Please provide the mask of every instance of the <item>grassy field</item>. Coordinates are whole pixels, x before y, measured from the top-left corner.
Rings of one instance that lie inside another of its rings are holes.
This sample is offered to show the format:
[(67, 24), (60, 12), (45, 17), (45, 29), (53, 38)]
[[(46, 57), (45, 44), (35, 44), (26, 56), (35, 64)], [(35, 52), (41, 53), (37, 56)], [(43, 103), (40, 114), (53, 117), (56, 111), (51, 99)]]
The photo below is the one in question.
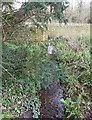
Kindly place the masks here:
[(66, 36), (74, 38), (74, 37), (78, 37), (89, 36), (90, 38), (90, 25), (88, 24), (72, 24), (62, 25), (61, 23), (61, 25), (57, 23), (53, 23), (49, 25), (49, 32), (50, 36), (54, 36), (54, 37), (63, 35)]

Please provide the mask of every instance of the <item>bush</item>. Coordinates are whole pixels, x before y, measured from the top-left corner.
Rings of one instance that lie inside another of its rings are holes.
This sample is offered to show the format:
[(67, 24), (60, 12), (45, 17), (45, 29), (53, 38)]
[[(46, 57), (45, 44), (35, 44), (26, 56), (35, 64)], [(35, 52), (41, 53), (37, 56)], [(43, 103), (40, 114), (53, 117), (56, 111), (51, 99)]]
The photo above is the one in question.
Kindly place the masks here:
[(59, 82), (62, 84), (64, 81), (64, 69), (60, 69), (56, 63), (56, 61), (55, 60), (51, 60), (48, 58), (47, 51), (47, 46), (45, 46), (43, 47), (41, 43), (40, 45), (33, 43), (26, 44), (24, 45), (18, 44), (11, 42), (5, 42), (7, 43), (3, 43), (3, 65), (2, 63), (3, 71), (3, 79), (2, 84), (3, 94), (2, 103), (5, 109), (4, 108), (3, 113), (7, 112), (7, 111), (11, 112), (14, 116), (21, 114), (21, 105), (22, 107), (25, 103), (27, 104), (26, 106), (28, 107), (28, 102), (30, 102), (31, 95), (32, 96), (34, 96), (40, 89), (45, 88), (45, 89), (53, 82)]

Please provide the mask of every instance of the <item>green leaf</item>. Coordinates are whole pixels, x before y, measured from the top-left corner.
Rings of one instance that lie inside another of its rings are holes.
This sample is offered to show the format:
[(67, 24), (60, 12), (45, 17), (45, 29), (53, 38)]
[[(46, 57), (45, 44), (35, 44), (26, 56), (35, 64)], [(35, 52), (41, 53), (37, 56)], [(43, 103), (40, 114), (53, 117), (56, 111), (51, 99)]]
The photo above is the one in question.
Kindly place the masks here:
[(81, 104), (81, 100), (82, 98), (81, 93), (78, 97), (77, 101), (77, 105), (80, 105)]
[(69, 106), (71, 102), (71, 98), (67, 98), (65, 101), (62, 97), (61, 101), (67, 108)]
[(20, 111), (18, 107), (15, 107), (15, 111), (18, 113), (20, 113)]

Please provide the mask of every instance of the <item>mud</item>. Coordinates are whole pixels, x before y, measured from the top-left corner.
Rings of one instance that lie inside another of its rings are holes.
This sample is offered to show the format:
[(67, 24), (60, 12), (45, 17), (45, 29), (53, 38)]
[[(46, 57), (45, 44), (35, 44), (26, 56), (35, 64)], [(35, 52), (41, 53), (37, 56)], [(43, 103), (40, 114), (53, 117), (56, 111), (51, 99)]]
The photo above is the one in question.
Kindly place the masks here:
[[(62, 87), (56, 83), (54, 83), (50, 85), (48, 89), (44, 90), (46, 89), (44, 89), (40, 91), (39, 91), (37, 95), (38, 95), (41, 102), (40, 114), (39, 118), (55, 118), (53, 119), (58, 118), (62, 118), (62, 117), (64, 113), (64, 106), (60, 101), (62, 97), (63, 99), (63, 87)], [(27, 111), (20, 116), (20, 118), (32, 118), (32, 112), (33, 111), (29, 110)]]

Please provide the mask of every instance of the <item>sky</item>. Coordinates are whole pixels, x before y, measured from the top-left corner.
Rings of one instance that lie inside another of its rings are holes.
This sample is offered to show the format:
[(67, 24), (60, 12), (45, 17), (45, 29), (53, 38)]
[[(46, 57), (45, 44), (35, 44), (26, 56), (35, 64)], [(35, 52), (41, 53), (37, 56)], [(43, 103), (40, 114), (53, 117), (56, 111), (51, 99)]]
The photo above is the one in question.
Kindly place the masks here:
[[(29, 0), (15, 0), (16, 2), (14, 6), (16, 9), (20, 8), (21, 6), (21, 2), (25, 2), (26, 1), (27, 2)], [(75, 7), (77, 3), (78, 2), (81, 0), (67, 0), (70, 2), (70, 6)], [(82, 0), (85, 4), (89, 4), (92, 0)], [(35, 1), (36, 0), (34, 0), (34, 1)], [(51, 0), (49, 0), (49, 1), (50, 1)]]

